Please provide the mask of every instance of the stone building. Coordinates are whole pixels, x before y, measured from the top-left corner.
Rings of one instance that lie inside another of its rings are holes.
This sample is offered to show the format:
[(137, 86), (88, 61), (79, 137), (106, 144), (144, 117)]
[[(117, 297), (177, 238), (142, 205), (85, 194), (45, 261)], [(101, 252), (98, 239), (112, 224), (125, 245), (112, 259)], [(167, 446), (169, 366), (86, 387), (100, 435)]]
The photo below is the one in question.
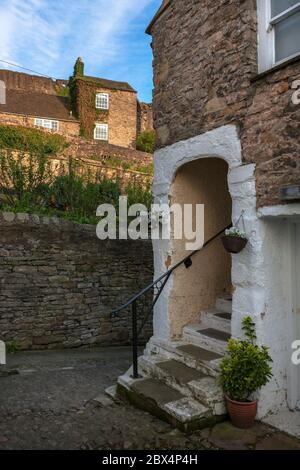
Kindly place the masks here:
[(85, 75), (83, 62), (79, 58), (75, 64), (73, 76), (68, 80), (57, 80), (5, 70), (0, 70), (0, 81), (6, 85), (6, 101), (0, 105), (0, 124), (19, 125), (29, 127), (35, 127), (62, 134), (69, 138), (81, 136), (119, 146), (134, 149), (137, 136), (144, 128), (153, 128), (151, 109), (151, 105), (138, 102), (136, 92), (128, 83), (109, 80)]
[(154, 130), (153, 129), (153, 115), (152, 104), (145, 103), (141, 102), (141, 104), (139, 101), (138, 106), (138, 134), (141, 133)]
[[(248, 241), (246, 248), (240, 254), (230, 255), (225, 252), (220, 240), (216, 240), (193, 258), (193, 265), (187, 270), (183, 267), (174, 272), (155, 307), (154, 318), (154, 335), (140, 361), (141, 373), (156, 379), (148, 389), (126, 375), (119, 379), (119, 387), (129, 393), (134, 392), (136, 403), (154, 393), (157, 409), (172, 422), (184, 423), (203, 422), (212, 415), (218, 418), (225, 413), (222, 393), (216, 381), (218, 362), (225, 351), (228, 337), (241, 337), (241, 320), (250, 314), (255, 320), (258, 343), (268, 345), (273, 361), (273, 380), (260, 392), (258, 417), (274, 424), (288, 424), (288, 430), (294, 433), (293, 423), (300, 420), (300, 367), (292, 363), (293, 342), (300, 339), (300, 29), (300, 10), (298, 1), (262, 0), (165, 0), (146, 31), (151, 34), (154, 59), (154, 121), (159, 147), (155, 154), (154, 196), (158, 202), (205, 204), (205, 240), (209, 239), (231, 223), (236, 225), (243, 220)], [(155, 278), (187, 255), (183, 240), (154, 241)], [(169, 388), (170, 400), (158, 398), (161, 381)], [(296, 411), (289, 416), (288, 410)]]

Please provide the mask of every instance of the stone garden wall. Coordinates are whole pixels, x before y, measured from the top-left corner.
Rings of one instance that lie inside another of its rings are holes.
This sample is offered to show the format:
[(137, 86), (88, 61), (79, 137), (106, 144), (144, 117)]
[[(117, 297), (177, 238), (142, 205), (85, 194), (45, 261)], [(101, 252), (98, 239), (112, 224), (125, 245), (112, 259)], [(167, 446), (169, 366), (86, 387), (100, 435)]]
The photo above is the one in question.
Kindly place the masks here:
[[(60, 219), (21, 214), (1, 213), (0, 218), (0, 339), (6, 341), (16, 341), (22, 349), (48, 349), (81, 347), (95, 345), (124, 345), (129, 343), (131, 332), (131, 319), (130, 312), (123, 312), (114, 317), (110, 313), (125, 302), (147, 284), (151, 282), (153, 277), (152, 248), (150, 241), (101, 241), (96, 238), (95, 227), (81, 225)], [(152, 319), (145, 328), (141, 341), (146, 341), (152, 334)], [(150, 297), (145, 304), (150, 304)]]

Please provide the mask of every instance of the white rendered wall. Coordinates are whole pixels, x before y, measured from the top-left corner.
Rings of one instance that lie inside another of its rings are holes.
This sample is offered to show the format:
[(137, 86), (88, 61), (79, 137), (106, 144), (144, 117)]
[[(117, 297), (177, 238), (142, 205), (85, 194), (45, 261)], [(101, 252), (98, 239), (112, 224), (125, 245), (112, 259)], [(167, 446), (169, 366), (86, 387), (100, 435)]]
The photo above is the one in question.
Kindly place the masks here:
[[(236, 127), (232, 125), (228, 125), (187, 140), (179, 142), (155, 152), (154, 161), (155, 172), (153, 190), (156, 202), (168, 203), (172, 184), (179, 167), (200, 158), (221, 158), (227, 162), (229, 167), (228, 183), (233, 205), (232, 221), (236, 222), (243, 210), (249, 243), (241, 253), (232, 257), (232, 283), (234, 288), (233, 299), (232, 336), (241, 337), (241, 320), (247, 315), (251, 315), (256, 323), (258, 342), (269, 346), (274, 360), (274, 380), (261, 392), (259, 406), (259, 417), (265, 416), (268, 412), (277, 410), (286, 403), (287, 347), (286, 322), (286, 312), (288, 300), (288, 287), (282, 279), (284, 271), (288, 268), (288, 257), (284, 248), (285, 234), (284, 226), (280, 223), (276, 225), (266, 222), (258, 217), (256, 206), (255, 165), (243, 165), (241, 146)], [(154, 338), (170, 341), (169, 298), (173, 285), (171, 277), (155, 309), (154, 316)], [(153, 241), (154, 253), (155, 278), (167, 270), (166, 263), (169, 256), (172, 260), (173, 246), (172, 241)]]

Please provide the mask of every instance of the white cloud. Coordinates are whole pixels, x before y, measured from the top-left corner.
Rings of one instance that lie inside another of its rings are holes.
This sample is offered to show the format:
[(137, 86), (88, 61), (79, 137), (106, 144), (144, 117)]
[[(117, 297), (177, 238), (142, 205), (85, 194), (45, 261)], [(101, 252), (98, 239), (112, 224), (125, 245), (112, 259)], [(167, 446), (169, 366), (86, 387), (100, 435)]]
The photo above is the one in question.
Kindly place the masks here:
[(57, 73), (63, 76), (70, 72), (70, 65), (78, 55), (83, 57), (88, 68), (94, 69), (113, 64), (117, 57), (126, 47), (126, 36), (130, 30), (130, 25), (136, 20), (146, 7), (152, 4), (154, 0), (78, 0), (74, 1), (64, 0), (60, 2), (56, 0), (0, 0), (0, 59), (8, 60), (50, 75)]

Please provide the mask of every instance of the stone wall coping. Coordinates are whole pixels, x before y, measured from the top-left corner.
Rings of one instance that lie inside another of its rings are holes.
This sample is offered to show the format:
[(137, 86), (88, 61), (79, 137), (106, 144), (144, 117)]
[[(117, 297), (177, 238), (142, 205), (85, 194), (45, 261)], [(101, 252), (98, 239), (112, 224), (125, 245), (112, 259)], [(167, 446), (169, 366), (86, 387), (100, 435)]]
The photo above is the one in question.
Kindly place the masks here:
[[(87, 224), (83, 224), (70, 220), (62, 218), (55, 216), (47, 216), (35, 214), (24, 213), (20, 213), (8, 212), (0, 211), (0, 230), (3, 222), (5, 222), (5, 225), (16, 224), (22, 224), (35, 225), (38, 227), (46, 226), (53, 229), (59, 230), (84, 232), (88, 234), (95, 235), (95, 240), (98, 240), (96, 237), (96, 225)], [(130, 239), (126, 240), (99, 240), (100, 242), (131, 243), (151, 243), (151, 240), (143, 240), (145, 239), (133, 240)]]

